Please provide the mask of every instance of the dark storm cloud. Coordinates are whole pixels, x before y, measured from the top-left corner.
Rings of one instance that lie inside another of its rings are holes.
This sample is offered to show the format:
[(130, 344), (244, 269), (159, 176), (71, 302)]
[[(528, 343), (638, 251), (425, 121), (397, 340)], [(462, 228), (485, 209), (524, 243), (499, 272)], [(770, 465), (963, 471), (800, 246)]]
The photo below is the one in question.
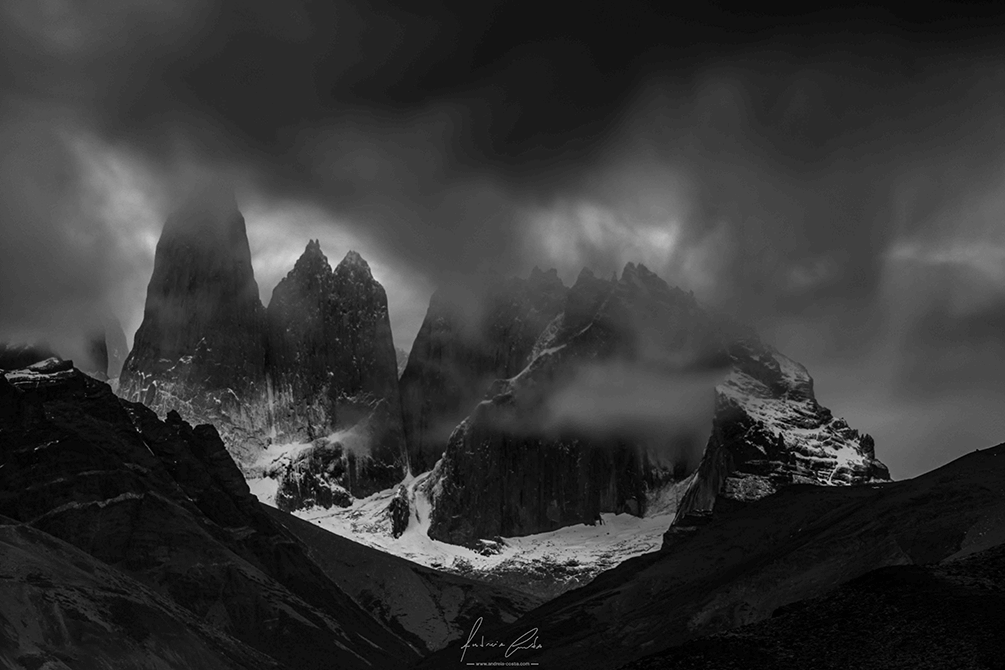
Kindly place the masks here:
[[(236, 181), (264, 297), (311, 237), (319, 237), (333, 262), (358, 245), (388, 288), (397, 343), (408, 346), (434, 286), (487, 272), (527, 272), (532, 265), (556, 266), (569, 282), (584, 264), (605, 275), (638, 260), (712, 304), (752, 320), (781, 348), (816, 372), (825, 404), (859, 408), (856, 382), (888, 394), (906, 417), (941, 398), (959, 408), (965, 393), (991, 394), (1000, 365), (1005, 203), (1001, 23), (987, 8), (944, 4), (903, 16), (884, 9), (809, 9), (797, 17), (699, 7), (669, 16), (645, 3), (618, 2), (563, 15), (523, 2), (428, 4), (410, 11), (390, 3), (6, 1), (0, 23), (0, 226), (0, 337), (70, 333), (73, 324), (111, 310), (135, 330), (160, 224), (178, 188), (208, 175), (225, 174)], [(994, 427), (977, 413), (967, 433), (991, 441)], [(898, 454), (911, 448), (891, 424), (884, 438)], [(865, 410), (851, 422), (870, 431)]]

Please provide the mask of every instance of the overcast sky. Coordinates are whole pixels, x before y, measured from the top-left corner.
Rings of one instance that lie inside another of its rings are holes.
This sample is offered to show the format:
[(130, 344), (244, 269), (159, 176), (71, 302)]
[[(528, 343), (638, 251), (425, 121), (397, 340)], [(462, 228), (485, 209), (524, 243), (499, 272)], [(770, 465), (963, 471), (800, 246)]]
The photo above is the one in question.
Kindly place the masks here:
[(212, 2), (205, 0), (0, 0), (0, 339), (66, 339), (112, 312), (131, 338), (139, 323), (156, 240), (175, 191), (192, 180), (223, 173), (236, 180), (264, 302), (312, 237), (335, 264), (351, 247), (362, 253), (387, 289), (396, 344), (408, 349), (436, 286), (480, 273), (526, 274), (533, 266), (555, 267), (569, 284), (584, 264), (605, 275), (633, 260), (758, 326), (768, 340), (811, 370), (822, 402), (877, 439), (877, 452), (897, 477), (912, 476), (967, 451), (1005, 441), (1005, 57), (999, 17), (957, 3), (902, 15), (880, 10), (818, 10), (800, 17), (740, 14), (704, 7), (673, 16), (624, 0), (559, 16), (535, 2), (420, 3), (412, 14), (388, 3)]

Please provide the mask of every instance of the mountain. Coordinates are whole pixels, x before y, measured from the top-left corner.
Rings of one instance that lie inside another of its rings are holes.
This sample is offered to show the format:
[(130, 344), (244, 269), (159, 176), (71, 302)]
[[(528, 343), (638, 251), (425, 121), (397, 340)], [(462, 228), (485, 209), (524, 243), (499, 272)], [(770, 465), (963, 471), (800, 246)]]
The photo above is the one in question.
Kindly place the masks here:
[(408, 360), (408, 352), (398, 347), (395, 347), (396, 362), (399, 379), (404, 371)]
[[(18, 607), (31, 614), (38, 627), (25, 629), (19, 620), (4, 628), (3, 654), (85, 654), (88, 644), (127, 659), (134, 653), (151, 667), (178, 667), (207, 648), (204, 668), (218, 657), (224, 667), (402, 667), (418, 657), (415, 649), (377, 620), (335, 584), (311, 558), (304, 544), (262, 510), (212, 425), (190, 426), (174, 411), (163, 420), (143, 405), (120, 400), (107, 385), (82, 374), (68, 362), (51, 359), (27, 369), (0, 374), (0, 514), (19, 525), (0, 534), (19, 547), (17, 571), (4, 573), (4, 588), (10, 590), (12, 581), (30, 586), (43, 600), (28, 602), (19, 596)], [(68, 600), (59, 600), (61, 593), (74, 592), (79, 586), (84, 591)], [(37, 571), (24, 567), (40, 551)], [(138, 592), (128, 589), (134, 581), (144, 585)], [(95, 560), (77, 560), (81, 551)], [(140, 651), (136, 646), (146, 639), (151, 643)], [(107, 639), (93, 640), (98, 629)], [(181, 645), (175, 654), (170, 639)]]
[[(315, 239), (311, 241), (291, 272), (276, 287), (267, 310), (260, 304), (245, 225), (232, 192), (212, 182), (194, 193), (168, 218), (159, 241), (143, 319), (119, 380), (118, 393), (128, 400), (141, 402), (161, 415), (174, 410), (188, 420), (215, 424), (242, 471), (249, 477), (267, 476), (280, 481), (279, 502), (284, 509), (349, 503), (353, 496), (365, 496), (399, 482), (407, 469), (396, 365), (385, 291), (373, 277), (367, 262), (352, 250), (333, 271)], [(280, 469), (270, 461), (266, 448), (271, 444), (307, 444), (293, 463), (285, 459)]]
[(167, 220), (156, 248), (154, 267), (147, 293), (144, 315), (121, 374), (119, 392), (123, 397), (141, 402), (163, 416), (172, 409), (189, 418), (216, 424), (240, 461), (251, 460), (262, 445), (262, 430), (267, 419), (257, 412), (265, 393), (266, 321), (253, 271), (245, 224), (232, 192), (210, 183), (190, 196)]
[(404, 428), (411, 473), (418, 474), (430, 470), (441, 456), (451, 432), (482, 398), (494, 380), (511, 377), (526, 366), (535, 342), (542, 331), (561, 309), (566, 290), (554, 269), (544, 273), (535, 267), (527, 279), (515, 278), (489, 283), (487, 287), (468, 292), (466, 286), (439, 290), (432, 296), (426, 316), (417, 334), (400, 380)]
[[(747, 667), (745, 657), (734, 659), (734, 664), (706, 665), (693, 645), (680, 652), (690, 663), (673, 664), (677, 648), (688, 641), (763, 621), (744, 643), (742, 630), (699, 647), (707, 651), (720, 640), (736, 649), (757, 651), (762, 640), (807, 649), (796, 637), (799, 630), (820, 641), (842, 629), (856, 634), (825, 642), (835, 648), (840, 640), (847, 648), (830, 663), (863, 649), (888, 646), (884, 653), (915, 653), (894, 643), (901, 631), (894, 622), (905, 622), (904, 632), (918, 636), (918, 623), (905, 621), (913, 610), (876, 609), (885, 602), (895, 604), (898, 577), (868, 576), (872, 571), (899, 566), (904, 579), (930, 579), (910, 566), (929, 566), (927, 574), (937, 580), (956, 570), (960, 560), (1005, 544), (1005, 445), (972, 453), (916, 479), (856, 486), (790, 485), (755, 501), (723, 498), (705, 525), (671, 534), (660, 551), (630, 560), (599, 576), (592, 583), (549, 602), (508, 626), (483, 630), (486, 639), (512, 641), (530, 629), (538, 629), (541, 649), (523, 651), (507, 660), (562, 667), (615, 668), (652, 654), (664, 654), (643, 667)], [(784, 657), (781, 666), (757, 665), (765, 657), (754, 655), (749, 667), (817, 667), (802, 657)], [(850, 594), (857, 594), (862, 622), (840, 620)], [(973, 615), (959, 622), (984, 626), (968, 635), (973, 641), (993, 629), (990, 619)], [(460, 651), (456, 645), (425, 661), (423, 667), (441, 667), (445, 660), (457, 659)], [(785, 605), (822, 597), (832, 601), (789, 610), (789, 618), (774, 620), (772, 614), (786, 615)], [(469, 649), (466, 661), (500, 660), (488, 649)], [(975, 595), (985, 587), (977, 579), (968, 585), (971, 606), (981, 602)], [(864, 663), (850, 663), (849, 667), (892, 667), (859, 654)], [(932, 605), (947, 594), (957, 611), (960, 601), (947, 592), (930, 594)], [(810, 623), (828, 621), (811, 634)], [(931, 614), (950, 628), (955, 625), (946, 618)], [(864, 630), (869, 622), (877, 624), (874, 630)], [(883, 633), (896, 630), (892, 638)]]
[(267, 366), (270, 389), (271, 430), (276, 442), (311, 442), (335, 433), (338, 437), (319, 442), (293, 462), (282, 475), (278, 499), (285, 509), (296, 509), (318, 502), (321, 494), (337, 487), (361, 497), (400, 482), (406, 469), (396, 362), (385, 292), (359, 254), (351, 250), (333, 271), (316, 240), (311, 241), (291, 272), (276, 286), (267, 310), (268, 338)]
[[(690, 294), (669, 286), (647, 268), (628, 263), (619, 279), (603, 280), (584, 270), (565, 297), (560, 311), (542, 331), (520, 373), (496, 382), (451, 435), (445, 454), (426, 484), (433, 506), (430, 538), (467, 545), (481, 538), (532, 534), (598, 519), (603, 512), (643, 515), (654, 496), (701, 463), (690, 481), (678, 517), (683, 520), (708, 511), (723, 485), (736, 497), (752, 500), (793, 482), (858, 483), (889, 478), (884, 466), (874, 459), (872, 439), (859, 434), (816, 403), (807, 371), (759, 342), (751, 332), (704, 310)], [(700, 437), (713, 416), (713, 435), (701, 456)]]
[(699, 466), (679, 505), (672, 530), (702, 523), (711, 514), (717, 499), (753, 500), (774, 493), (779, 487), (796, 483), (828, 485), (860, 484), (890, 480), (889, 471), (875, 456), (874, 440), (868, 434), (861, 434), (816, 401), (813, 390), (813, 381), (805, 368), (763, 343), (748, 330), (744, 336), (733, 341), (728, 348), (732, 368), (727, 378), (716, 387), (716, 408), (712, 430)]

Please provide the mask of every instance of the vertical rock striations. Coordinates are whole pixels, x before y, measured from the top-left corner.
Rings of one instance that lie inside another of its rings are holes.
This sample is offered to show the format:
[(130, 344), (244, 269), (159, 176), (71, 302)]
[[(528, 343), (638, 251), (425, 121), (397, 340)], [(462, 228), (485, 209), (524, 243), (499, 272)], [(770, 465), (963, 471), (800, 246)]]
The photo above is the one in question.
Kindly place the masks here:
[(566, 296), (562, 313), (553, 319), (532, 348), (530, 363), (518, 374), (494, 385), (490, 395), (453, 432), (443, 459), (430, 478), (433, 507), (430, 536), (459, 544), (497, 535), (521, 535), (552, 530), (565, 525), (594, 521), (601, 512), (644, 513), (648, 493), (671, 479), (688, 440), (686, 421), (664, 421), (660, 411), (636, 411), (654, 390), (677, 383), (687, 368), (711, 369), (722, 362), (723, 353), (713, 322), (698, 307), (693, 297), (670, 287), (644, 267), (628, 264), (620, 280), (601, 280), (584, 270)]
[(250, 250), (244, 222), (232, 193), (207, 186), (193, 195), (181, 208), (168, 218), (157, 246), (153, 274), (149, 283), (143, 321), (134, 338), (133, 348), (123, 366), (119, 389), (123, 397), (142, 402), (162, 415), (174, 409), (188, 418), (218, 424), (235, 456), (244, 463), (253, 458), (261, 443), (259, 436), (263, 418), (255, 412), (265, 391), (265, 318), (252, 268)]
[(544, 273), (535, 267), (528, 279), (514, 278), (495, 284), (476, 296), (459, 295), (457, 291), (440, 290), (432, 296), (427, 314), (416, 337), (400, 380), (404, 427), (411, 471), (416, 474), (430, 470), (443, 453), (448, 438), (457, 424), (483, 398), (493, 381), (513, 376), (527, 364), (535, 341), (562, 308), (567, 290), (553, 269)]
[(268, 310), (262, 308), (254, 275), (245, 224), (231, 192), (208, 186), (200, 190), (169, 218), (159, 241), (143, 321), (120, 378), (119, 391), (124, 398), (142, 402), (162, 415), (174, 410), (187, 419), (217, 425), (230, 451), (247, 474), (257, 474), (264, 447), (269, 443), (313, 443), (283, 474), (278, 499), (286, 510), (316, 504), (345, 504), (351, 494), (363, 496), (399, 482), (406, 468), (396, 364), (385, 293), (360, 255), (352, 251), (333, 271), (316, 241), (311, 241), (291, 272), (276, 286)]
[(309, 499), (327, 501), (334, 485), (361, 497), (399, 482), (405, 473), (405, 457), (395, 355), (385, 292), (359, 254), (351, 250), (333, 271), (316, 241), (311, 241), (291, 272), (276, 286), (267, 311), (270, 394), (276, 440), (318, 442), (293, 463), (284, 477), (278, 499), (285, 508), (302, 507)]

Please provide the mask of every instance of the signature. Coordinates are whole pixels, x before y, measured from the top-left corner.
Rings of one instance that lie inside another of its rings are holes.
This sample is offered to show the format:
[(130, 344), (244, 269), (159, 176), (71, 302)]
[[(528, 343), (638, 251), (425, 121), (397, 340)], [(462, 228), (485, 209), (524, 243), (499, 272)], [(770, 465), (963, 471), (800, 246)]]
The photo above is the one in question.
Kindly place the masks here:
[(517, 651), (532, 649), (541, 649), (544, 647), (538, 643), (538, 628), (530, 629), (508, 645), (504, 642), (493, 640), (486, 640), (483, 634), (479, 640), (474, 640), (483, 622), (483, 618), (479, 617), (475, 622), (466, 641), (462, 646), (461, 661), (463, 662), (468, 648), (505, 648), (504, 658), (508, 658)]

